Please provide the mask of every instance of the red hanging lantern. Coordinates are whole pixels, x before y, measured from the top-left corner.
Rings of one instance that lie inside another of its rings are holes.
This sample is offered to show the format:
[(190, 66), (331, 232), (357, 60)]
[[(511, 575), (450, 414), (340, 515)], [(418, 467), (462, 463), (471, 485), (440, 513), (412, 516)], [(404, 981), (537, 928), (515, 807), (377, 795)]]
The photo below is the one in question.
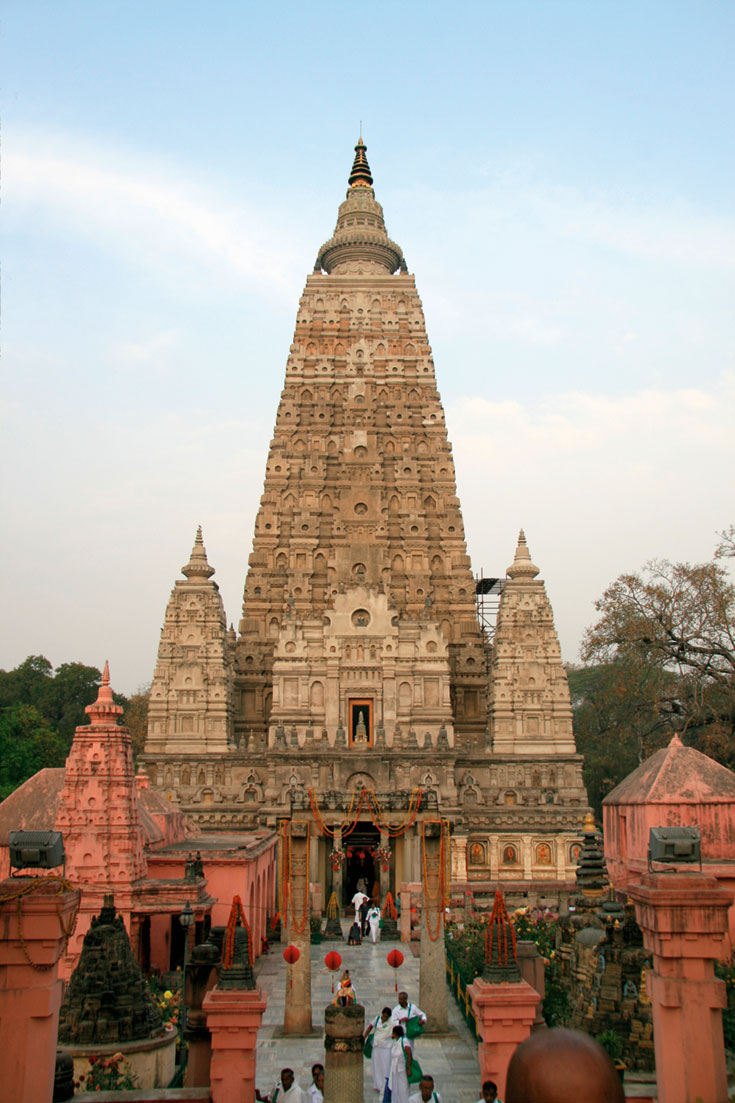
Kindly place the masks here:
[(389, 867), (388, 866), (388, 865), (384, 863), (382, 867), (383, 872), (387, 872)]
[[(325, 964), (327, 968), (332, 974), (340, 968), (342, 961), (341, 955), (335, 951), (330, 951), (325, 957)], [(334, 981), (332, 975), (332, 984), (331, 982), (332, 993), (334, 993)]]
[[(396, 970), (400, 967), (404, 960), (404, 957), (401, 951), (394, 949), (387, 954), (387, 962), (392, 969)], [(397, 983), (397, 977), (396, 975), (395, 984), (395, 991), (398, 992)]]
[[(283, 952), (283, 956), (287, 964), (290, 966), (297, 962), (300, 956), (300, 951), (295, 945), (288, 945)], [(289, 971), (289, 987), (292, 987), (292, 976), (290, 968)]]

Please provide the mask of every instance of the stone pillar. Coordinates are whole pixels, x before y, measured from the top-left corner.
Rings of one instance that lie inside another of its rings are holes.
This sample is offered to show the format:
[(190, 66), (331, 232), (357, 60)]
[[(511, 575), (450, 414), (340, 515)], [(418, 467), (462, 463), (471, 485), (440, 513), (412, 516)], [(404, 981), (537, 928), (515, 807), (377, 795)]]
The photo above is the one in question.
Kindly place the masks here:
[(537, 1009), (533, 1030), (546, 1029), (547, 1025), (542, 1013), (542, 1006), (545, 993), (545, 978), (544, 961), (534, 943), (529, 941), (518, 941), (516, 946), (518, 963), (522, 978), (541, 996)]
[(490, 983), (478, 977), (467, 990), (471, 999), (481, 1040), (478, 1046), (478, 1054), (480, 1065), (480, 1083), (489, 1078), (497, 1083), (499, 1099), (505, 1096), (506, 1079), (509, 1062), (517, 1046), (528, 1037), (536, 1019), (536, 1010), (540, 1000), (539, 994), (524, 980), (514, 983)]
[(424, 866), (427, 880), (423, 885), (423, 904), (420, 920), (420, 958), (419, 1005), (427, 1014), (427, 1032), (447, 1033), (448, 1020), (445, 947), (444, 940), (444, 874), (441, 865), (443, 855), (442, 842), (442, 826), (440, 822), (428, 822), (423, 825)]
[(653, 1018), (657, 1078), (660, 1103), (684, 1103), (699, 1098), (717, 1103), (728, 1099), (721, 1012), (726, 1005), (725, 984), (714, 976), (714, 961), (723, 955), (728, 931), (728, 909), (732, 901), (731, 894), (713, 878), (697, 872), (687, 873), (644, 873), (640, 883), (629, 885), (627, 891), (635, 906), (636, 918), (643, 932), (644, 944), (653, 955), (653, 966), (648, 975)]
[[(312, 1030), (311, 1014), (310, 929), (308, 826), (306, 822), (292, 822), (289, 829), (291, 838), (290, 857), (290, 893), (288, 903), (284, 902), (284, 911), (287, 915), (287, 944), (297, 947), (300, 952), (298, 960), (287, 969), (283, 1031), (286, 1034), (309, 1034)], [(289, 872), (286, 868), (286, 879)]]
[(222, 990), (216, 987), (205, 994), (202, 1005), (211, 1037), (210, 1080), (212, 1103), (230, 1103), (234, 1099), (240, 1103), (254, 1103), (256, 1078), (256, 1046), (257, 1034), (267, 1002), (259, 988)]
[(364, 1007), (358, 1003), (342, 1007), (330, 1005), (325, 1008), (325, 1074), (324, 1103), (363, 1103), (363, 1057)]
[(58, 962), (66, 948), (65, 932), (70, 929), (81, 898), (78, 889), (58, 893), (59, 883), (51, 880), (20, 898), (20, 916), (18, 912), (18, 892), (38, 878), (9, 878), (0, 883), (0, 1030), (3, 1036), (0, 1051), (0, 1080), (3, 1097), (16, 1103), (44, 1103), (51, 1100), (53, 1092), (57, 1037), (62, 985), (58, 977)]
[[(339, 864), (337, 869), (332, 868), (332, 877), (333, 891), (335, 892), (341, 915), (344, 907), (343, 900), (343, 864)], [(332, 849), (337, 850), (342, 850), (342, 833), (341, 828), (335, 826), (332, 844)]]
[(400, 890), (400, 915), (399, 919), (400, 933), (400, 939), (404, 942), (410, 942), (411, 934), (411, 911), (412, 895), (408, 886), (404, 884)]
[(187, 1018), (184, 1030), (184, 1038), (188, 1045), (185, 1085), (189, 1087), (204, 1087), (210, 1084), (211, 1036), (203, 1006), (203, 998), (217, 983), (219, 972), (220, 953), (214, 943), (206, 942), (192, 950), (192, 958), (188, 964), (184, 981), (185, 1002), (187, 1009)]

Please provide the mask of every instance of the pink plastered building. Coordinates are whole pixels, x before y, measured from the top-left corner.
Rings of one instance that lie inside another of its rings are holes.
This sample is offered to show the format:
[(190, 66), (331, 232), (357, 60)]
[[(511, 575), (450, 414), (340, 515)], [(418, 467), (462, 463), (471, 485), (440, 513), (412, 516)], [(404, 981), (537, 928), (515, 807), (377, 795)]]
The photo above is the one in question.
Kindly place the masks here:
[[(122, 722), (122, 708), (114, 703), (107, 664), (97, 701), (86, 708), (90, 723), (78, 726), (64, 769), (43, 769), (0, 804), (0, 878), (9, 875), (9, 838), (12, 830), (59, 830), (64, 838), (65, 868), (56, 870), (83, 892), (77, 922), (59, 973), (67, 979), (75, 967), (84, 937), (106, 894), (113, 893), (117, 911), (122, 915), (135, 953), (143, 968), (164, 972), (182, 963), (184, 932), (178, 918), (188, 902), (196, 918), (195, 941), (208, 925), (226, 922), (233, 896), (240, 895), (251, 927), (255, 954), (260, 952), (268, 915), (275, 911), (277, 835), (267, 830), (240, 834), (204, 835), (162, 794), (150, 788), (146, 775), (134, 773), (130, 734)], [(201, 861), (199, 874), (192, 873), (192, 859), (197, 854)]]
[[(620, 783), (603, 801), (605, 856), (611, 883), (625, 892), (648, 872), (648, 852), (649, 832), (652, 827), (697, 826), (701, 834), (702, 870), (730, 892), (735, 905), (735, 773), (693, 748), (685, 746), (676, 734), (667, 747), (655, 753)], [(723, 948), (728, 956), (735, 944), (735, 906), (731, 906), (728, 919), (730, 945)]]

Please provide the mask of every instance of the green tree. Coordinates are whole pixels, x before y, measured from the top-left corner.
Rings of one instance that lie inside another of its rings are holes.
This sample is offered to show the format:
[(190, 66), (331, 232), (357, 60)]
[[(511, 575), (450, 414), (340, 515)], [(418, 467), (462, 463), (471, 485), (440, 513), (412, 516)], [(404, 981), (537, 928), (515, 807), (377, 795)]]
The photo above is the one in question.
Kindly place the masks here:
[(143, 752), (147, 731), (148, 708), (150, 695), (150, 686), (143, 686), (128, 698), (122, 722), (130, 729), (133, 753), (135, 760)]
[[(98, 669), (78, 662), (63, 663), (56, 670), (45, 656), (30, 656), (11, 671), (0, 671), (0, 708), (3, 718), (3, 743), (0, 749), (3, 759), (0, 769), (0, 800), (43, 766), (62, 766), (70, 748), (76, 727), (88, 723), (85, 708), (96, 699), (102, 675)], [(113, 694), (117, 703), (128, 709), (128, 702), (123, 695)], [(9, 762), (4, 762), (7, 753)]]
[(77, 662), (61, 664), (56, 670), (47, 692), (44, 714), (70, 747), (75, 728), (87, 721), (85, 708), (96, 699), (101, 680), (101, 672), (96, 668)]
[(34, 705), (18, 703), (0, 710), (0, 800), (4, 798), (26, 780), (43, 767), (63, 767), (67, 750), (62, 739)]
[(43, 711), (49, 688), (53, 678), (53, 666), (44, 656), (30, 655), (19, 666), (10, 671), (0, 670), (0, 707), (5, 707), (17, 703), (31, 704)]
[(673, 563), (666, 560), (651, 561), (638, 573), (621, 575), (595, 604), (600, 617), (584, 636), (581, 654), (589, 665), (570, 674), (578, 750), (586, 755), (586, 781), (596, 812), (604, 795), (635, 766), (677, 732), (688, 742), (731, 767), (735, 763), (735, 588), (722, 560), (735, 554), (735, 528), (721, 533), (721, 542), (712, 561), (703, 564)]
[(671, 714), (661, 703), (672, 691), (670, 675), (645, 664), (620, 657), (608, 663), (568, 670), (568, 675), (572, 702), (575, 739), (578, 751), (584, 755), (584, 780), (596, 818), (601, 817), (601, 801), (616, 785), (654, 751), (666, 744), (672, 733)]

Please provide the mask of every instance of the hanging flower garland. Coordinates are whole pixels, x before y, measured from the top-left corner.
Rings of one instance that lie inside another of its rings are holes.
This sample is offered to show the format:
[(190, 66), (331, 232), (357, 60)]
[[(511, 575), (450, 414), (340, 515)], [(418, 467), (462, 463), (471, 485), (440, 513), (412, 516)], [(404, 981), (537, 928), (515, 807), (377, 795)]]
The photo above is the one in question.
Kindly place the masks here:
[(328, 856), (334, 870), (338, 871), (346, 858), (346, 852), (340, 848), (333, 847)]
[(306, 856), (307, 868), (304, 880), (303, 902), (301, 918), (297, 921), (293, 898), (292, 854), (293, 842), (291, 832), (291, 823), (283, 820), (282, 829), (283, 879), (282, 886), (282, 906), (284, 925), (288, 925), (288, 910), (290, 905), (292, 929), (294, 933), (301, 934), (306, 926), (308, 911), (308, 892), (309, 884), (308, 869), (310, 842), (310, 823), (306, 821), (307, 832), (306, 839)]
[(412, 788), (407, 816), (401, 824), (395, 826), (385, 823), (384, 816), (377, 797), (373, 790), (362, 789), (355, 809), (355, 790), (352, 791), (350, 807), (342, 826), (331, 828), (325, 822), (313, 790), (311, 787), (308, 791), (312, 811), (315, 819), (322, 833), (333, 839), (338, 832), (344, 837), (352, 833), (357, 825), (364, 804), (366, 803), (371, 820), (380, 833), (392, 838), (397, 838), (403, 835), (414, 823), (422, 802), (423, 792), (420, 788)]
[[(419, 810), (423, 795), (422, 789), (414, 788), (411, 792), (407, 817), (402, 823), (396, 826), (392, 826), (383, 822), (384, 818), (377, 796), (373, 790), (368, 790), (368, 808), (373, 823), (380, 833), (386, 835), (390, 838), (397, 838), (401, 836), (413, 825)], [(373, 801), (375, 805), (375, 811), (373, 811)]]
[(313, 814), (322, 833), (333, 838), (339, 833), (343, 836), (348, 835), (355, 829), (366, 795), (366, 789), (361, 789), (357, 808), (353, 814), (356, 794), (354, 788), (351, 793), (350, 807), (346, 817), (341, 827), (330, 828), (325, 823), (312, 788), (308, 788), (308, 793)]

